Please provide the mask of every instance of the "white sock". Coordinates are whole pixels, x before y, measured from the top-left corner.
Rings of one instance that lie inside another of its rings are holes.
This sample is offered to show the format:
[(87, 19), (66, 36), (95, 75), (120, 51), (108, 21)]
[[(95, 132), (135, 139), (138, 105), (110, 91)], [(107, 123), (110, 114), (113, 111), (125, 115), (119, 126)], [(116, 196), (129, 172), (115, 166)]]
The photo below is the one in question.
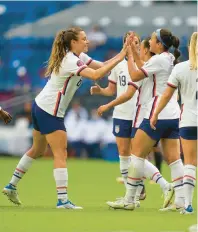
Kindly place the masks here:
[(185, 208), (186, 208), (190, 205), (192, 205), (193, 195), (194, 190), (196, 182), (196, 166), (192, 165), (185, 165), (184, 168), (184, 177), (183, 182), (184, 186), (185, 202)]
[(34, 160), (34, 159), (25, 154), (24, 154), (20, 160), (15, 170), (10, 182), (11, 185), (16, 186), (20, 180), (21, 180), (24, 175), (28, 170), (32, 164), (32, 163)]
[(56, 184), (58, 199), (60, 199), (66, 201), (68, 200), (67, 192), (68, 180), (68, 175), (67, 168), (58, 168), (54, 169), (54, 177)]
[(143, 180), (141, 180), (138, 187), (137, 188), (135, 198), (136, 201), (139, 201), (142, 190), (144, 188), (144, 184)]
[(125, 187), (127, 187), (127, 181), (128, 173), (128, 169), (131, 161), (131, 157), (130, 155), (128, 156), (119, 156), (120, 160), (120, 171), (123, 178)]
[(131, 159), (131, 163), (128, 170), (127, 187), (126, 197), (129, 202), (134, 202), (137, 188), (141, 182), (144, 174), (144, 163), (145, 159), (137, 157), (138, 156), (132, 155)]
[(164, 192), (165, 189), (165, 185), (166, 187), (168, 183), (163, 177), (159, 171), (156, 166), (155, 166), (150, 162), (146, 159), (145, 160), (144, 171), (144, 175), (148, 178), (152, 180), (158, 184), (159, 184), (161, 188)]
[(173, 187), (175, 191), (175, 205), (183, 207), (184, 205), (184, 191), (183, 184), (184, 168), (183, 164), (181, 160), (182, 159), (178, 159), (169, 165), (169, 166), (171, 170), (171, 176), (173, 183)]

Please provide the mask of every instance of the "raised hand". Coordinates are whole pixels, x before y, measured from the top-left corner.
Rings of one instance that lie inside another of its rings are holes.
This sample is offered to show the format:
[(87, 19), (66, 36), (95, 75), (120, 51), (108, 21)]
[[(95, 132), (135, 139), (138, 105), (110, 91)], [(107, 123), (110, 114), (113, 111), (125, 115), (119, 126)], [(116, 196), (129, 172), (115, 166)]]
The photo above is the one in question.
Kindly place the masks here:
[(3, 110), (2, 108), (0, 111), (0, 117), (4, 122), (6, 124), (10, 123), (12, 119), (12, 117), (8, 112)]

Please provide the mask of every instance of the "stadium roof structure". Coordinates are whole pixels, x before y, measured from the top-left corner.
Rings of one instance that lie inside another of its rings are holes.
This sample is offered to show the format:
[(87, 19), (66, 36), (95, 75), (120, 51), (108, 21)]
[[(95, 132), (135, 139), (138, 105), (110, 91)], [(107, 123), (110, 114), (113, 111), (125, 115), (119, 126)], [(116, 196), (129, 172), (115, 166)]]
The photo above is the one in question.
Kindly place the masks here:
[(133, 4), (124, 5), (113, 1), (103, 1), (101, 2), (91, 1), (59, 12), (53, 15), (43, 18), (42, 18), (35, 22), (26, 24), (13, 28), (6, 32), (4, 36), (7, 38), (22, 37), (53, 37), (58, 30), (75, 25), (80, 26), (86, 30), (88, 30), (94, 25), (101, 25), (108, 36), (120, 36), (129, 30), (134, 30), (141, 35), (149, 35), (150, 33), (158, 28), (169, 28), (178, 36), (188, 35), (197, 29), (197, 13), (195, 5), (182, 2), (175, 4), (153, 4), (143, 5), (136, 2)]

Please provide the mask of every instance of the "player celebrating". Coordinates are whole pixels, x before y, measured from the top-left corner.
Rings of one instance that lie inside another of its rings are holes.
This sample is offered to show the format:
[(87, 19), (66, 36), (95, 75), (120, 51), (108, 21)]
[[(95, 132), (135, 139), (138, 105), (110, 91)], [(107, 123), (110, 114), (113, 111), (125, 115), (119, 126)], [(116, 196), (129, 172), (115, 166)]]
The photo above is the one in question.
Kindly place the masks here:
[[(172, 70), (174, 63), (176, 63), (180, 53), (178, 49), (179, 45), (179, 40), (177, 37), (173, 36), (171, 32), (165, 29), (159, 29), (153, 33), (150, 42), (150, 51), (156, 54), (149, 61), (145, 63), (141, 69), (137, 71), (135, 66), (133, 54), (131, 46), (128, 46), (128, 67), (131, 78), (134, 82), (147, 78), (148, 89), (148, 98), (146, 111), (144, 119), (135, 135), (132, 148), (133, 160), (130, 165), (129, 170), (127, 188), (126, 194), (122, 202), (120, 202), (119, 208), (124, 209), (133, 210), (135, 207), (135, 197), (137, 188), (142, 179), (144, 172), (145, 158), (151, 150), (154, 145), (161, 139), (161, 143), (163, 148), (166, 159), (171, 169), (171, 175), (173, 180), (173, 184), (175, 192), (175, 201), (176, 209), (183, 207), (184, 202), (183, 187), (183, 165), (179, 155), (179, 130), (178, 132), (179, 114), (180, 110), (177, 101), (177, 95), (173, 96), (170, 102), (161, 114), (158, 126), (156, 131), (153, 131), (150, 125), (149, 118), (152, 117), (153, 113), (159, 98), (162, 94), (166, 86), (166, 82)], [(174, 53), (176, 58), (174, 61), (174, 56), (167, 51), (172, 45), (175, 49)], [(162, 210), (170, 210), (169, 208), (165, 208)]]
[(87, 65), (94, 66), (101, 66), (101, 64), (92, 63), (90, 58), (82, 52), (87, 52), (88, 48), (88, 41), (85, 32), (80, 28), (76, 27), (61, 31), (57, 35), (54, 41), (46, 72), (46, 76), (50, 76), (49, 80), (44, 88), (36, 98), (32, 110), (33, 128), (33, 144), (29, 151), (26, 152), (19, 162), (16, 168), (9, 184), (3, 189), (3, 193), (6, 194), (9, 200), (16, 204), (21, 204), (16, 189), (18, 183), (30, 167), (35, 158), (43, 154), (48, 143), (52, 150), (54, 157), (54, 177), (56, 184), (58, 199), (57, 208), (82, 209), (69, 201), (67, 193), (68, 179), (68, 175), (66, 163), (67, 151), (67, 139), (66, 130), (64, 124), (64, 118), (65, 112), (74, 94), (82, 82), (81, 76), (89, 78), (96, 81), (101, 78), (122, 60), (123, 60), (126, 55), (126, 47), (125, 45), (121, 52), (109, 61), (105, 63), (102, 67), (96, 70), (88, 67)]
[[(115, 135), (120, 157), (120, 170), (124, 181), (125, 187), (127, 185), (128, 168), (133, 157), (131, 157), (130, 142), (133, 147), (131, 137), (133, 138), (135, 134), (137, 129), (142, 121), (144, 117), (145, 112), (145, 108), (144, 104), (147, 99), (147, 95), (142, 96), (147, 89), (146, 80), (141, 81), (136, 83), (136, 84), (140, 85), (138, 98), (134, 94), (137, 89), (133, 87), (135, 83), (130, 81), (130, 77), (128, 71), (127, 62), (128, 61), (124, 60), (116, 66), (111, 72), (109, 79), (109, 86), (104, 89), (97, 87), (92, 87), (91, 93), (105, 94), (114, 93), (116, 92), (115, 83), (117, 86), (117, 98), (105, 105), (99, 107), (98, 112), (100, 116), (106, 111), (113, 107), (115, 107), (113, 115), (114, 125), (113, 134)], [(170, 185), (161, 175), (158, 169), (151, 163), (147, 160), (145, 160), (144, 172), (144, 176), (153, 180), (160, 185), (165, 196), (163, 207), (167, 206), (171, 199), (173, 195), (173, 190)], [(142, 61), (146, 62), (154, 55), (149, 50), (149, 38), (142, 41), (141, 45), (140, 54), (140, 58), (137, 51), (137, 39), (135, 34), (134, 46), (136, 46), (135, 53), (137, 52), (136, 57), (136, 61), (138, 65), (142, 65)], [(123, 87), (118, 79), (120, 79), (119, 73), (125, 74), (129, 81), (129, 85), (127, 89)], [(143, 186), (143, 179), (138, 187), (136, 194), (136, 202), (135, 200), (136, 207), (139, 206), (139, 199), (141, 199), (143, 194), (140, 196)], [(118, 203), (118, 209), (120, 199), (115, 202), (106, 202), (111, 207), (115, 207)], [(122, 151), (127, 148), (128, 146), (128, 155), (126, 156), (127, 153)], [(137, 108), (136, 115), (134, 109), (137, 102)], [(116, 134), (116, 127), (119, 127), (119, 130)], [(110, 87), (114, 91), (109, 91)], [(111, 83), (115, 84), (112, 87), (111, 87)], [(132, 124), (135, 126), (132, 129)], [(128, 116), (127, 120), (124, 119)], [(122, 142), (124, 140), (125, 144)], [(132, 117), (134, 120), (132, 121)]]
[(184, 160), (185, 164), (184, 169), (184, 179), (183, 179), (185, 199), (185, 209), (181, 211), (181, 214), (192, 214), (193, 210), (192, 205), (193, 193), (195, 186), (196, 181), (197, 147), (197, 115), (198, 117), (197, 108), (197, 80), (198, 82), (197, 73), (197, 37), (198, 33), (194, 32), (191, 37), (189, 51), (189, 60), (176, 65), (173, 70), (168, 80), (168, 86), (163, 94), (157, 107), (155, 112), (150, 120), (151, 127), (156, 131), (158, 117), (160, 113), (165, 107), (168, 103), (176, 90), (179, 86), (181, 92), (181, 96), (183, 104), (182, 108), (180, 124), (180, 136), (183, 150), (184, 154)]

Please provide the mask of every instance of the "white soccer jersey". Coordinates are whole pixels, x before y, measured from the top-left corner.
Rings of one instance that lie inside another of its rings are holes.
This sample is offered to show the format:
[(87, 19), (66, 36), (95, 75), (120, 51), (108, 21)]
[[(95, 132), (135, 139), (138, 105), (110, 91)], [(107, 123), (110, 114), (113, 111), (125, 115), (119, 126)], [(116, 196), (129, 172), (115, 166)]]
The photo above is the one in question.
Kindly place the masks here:
[[(117, 86), (117, 97), (121, 96), (121, 95), (127, 91), (128, 85), (133, 85), (137, 90), (139, 87), (139, 83), (136, 83), (132, 82), (129, 74), (128, 69), (127, 61), (125, 59), (121, 62), (115, 67), (112, 70), (108, 78), (110, 82), (116, 84)], [(133, 119), (133, 115), (136, 107), (137, 97), (137, 91), (132, 98), (128, 101), (122, 104), (115, 107), (113, 113), (113, 118), (115, 118), (127, 120), (131, 120)]]
[(168, 80), (168, 85), (174, 88), (180, 87), (179, 88), (181, 93), (182, 101), (182, 107), (181, 116), (180, 127), (193, 127), (197, 126), (197, 115), (198, 117), (197, 108), (197, 83), (198, 81), (197, 70), (190, 70), (190, 63), (189, 61), (185, 61), (175, 66)]
[(60, 69), (58, 74), (52, 73), (50, 78), (47, 83), (43, 89), (38, 95), (35, 100), (38, 106), (45, 111), (50, 114), (59, 117), (64, 117), (67, 108), (71, 100), (77, 89), (78, 89), (82, 82), (81, 76), (79, 76), (80, 71), (87, 67), (87, 64), (91, 63), (91, 58), (86, 55), (87, 54), (81, 53), (79, 57), (72, 52), (68, 52), (62, 61)]
[[(152, 116), (161, 96), (166, 88), (168, 79), (174, 66), (173, 65), (174, 57), (171, 53), (165, 52), (158, 55), (153, 56), (149, 61), (145, 63), (143, 67), (141, 69), (147, 78), (146, 84), (148, 87), (146, 95), (146, 97), (148, 100), (147, 107), (147, 111), (144, 117), (148, 119)], [(159, 115), (159, 119), (174, 119), (179, 118), (180, 110), (179, 106), (177, 102), (177, 93), (176, 91), (174, 95), (171, 99), (167, 105), (162, 111)], [(143, 90), (142, 93), (144, 94)]]

